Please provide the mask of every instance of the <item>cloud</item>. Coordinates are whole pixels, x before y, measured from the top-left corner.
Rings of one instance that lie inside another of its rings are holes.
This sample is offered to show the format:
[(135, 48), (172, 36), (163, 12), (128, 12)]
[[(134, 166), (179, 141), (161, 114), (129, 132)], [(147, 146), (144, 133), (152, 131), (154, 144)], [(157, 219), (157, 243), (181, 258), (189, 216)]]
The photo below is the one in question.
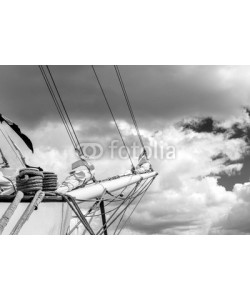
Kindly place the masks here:
[(233, 192), (236, 198), (236, 203), (234, 203), (228, 213), (223, 216), (216, 222), (213, 223), (209, 232), (211, 234), (250, 234), (250, 182), (242, 184), (236, 184), (234, 187)]
[(221, 134), (225, 134), (228, 139), (236, 139), (240, 138), (245, 139), (248, 143), (250, 140), (250, 110), (246, 107), (243, 111), (241, 118), (232, 118), (231, 121), (227, 120), (227, 122), (221, 122), (213, 120), (211, 117), (199, 118), (191, 119), (180, 123), (180, 125), (184, 131), (189, 130), (199, 133), (206, 133)]
[[(121, 66), (120, 70), (136, 117), (139, 125), (144, 128), (161, 127), (167, 122), (174, 122), (190, 115), (205, 116), (210, 115), (220, 119), (224, 119), (241, 114), (240, 107), (248, 104), (249, 94), (249, 67), (211, 66)], [(45, 83), (37, 66), (0, 66), (0, 85), (1, 113), (25, 127), (39, 128), (43, 122), (58, 122), (60, 119)], [(97, 120), (99, 124), (110, 120), (110, 115), (90, 66), (51, 66), (50, 68), (69, 114), (75, 126), (80, 126), (84, 120)], [(97, 66), (96, 68), (106, 93), (116, 117), (131, 123), (131, 119), (118, 81), (112, 66)]]
[[(204, 132), (183, 131), (181, 127), (175, 124), (166, 126), (166, 128), (157, 134), (153, 134), (150, 130), (145, 129), (141, 130), (145, 142), (148, 146), (154, 142), (165, 147), (172, 145), (176, 148), (176, 158), (171, 160), (152, 157), (152, 164), (159, 175), (141, 203), (134, 213), (124, 233), (157, 234), (204, 234), (209, 232), (211, 226), (226, 214), (237, 201), (237, 197), (234, 192), (228, 191), (222, 186), (218, 184), (218, 177), (225, 173), (230, 175), (241, 170), (242, 164), (234, 162), (241, 159), (244, 155), (247, 144), (244, 138), (228, 139), (227, 135)], [(23, 148), (29, 164), (38, 165), (46, 169), (56, 171), (61, 181), (68, 174), (72, 163), (76, 158), (74, 151), (68, 142), (68, 138), (62, 124), (49, 123), (40, 131), (28, 131), (36, 148), (35, 154), (31, 155), (28, 149)], [(97, 172), (97, 178), (105, 178), (117, 174), (121, 174), (130, 167), (129, 160), (122, 161), (118, 157), (111, 159), (107, 153), (102, 159), (94, 162)], [(128, 122), (120, 121), (119, 123), (124, 137), (129, 145), (137, 139), (133, 130)], [(104, 145), (112, 135), (108, 132), (107, 136), (99, 137), (99, 141)], [(106, 128), (112, 128), (112, 122)]]
[[(144, 234), (199, 234), (209, 232), (211, 224), (225, 214), (236, 202), (236, 195), (218, 184), (218, 176), (223, 173), (229, 174), (240, 171), (242, 165), (235, 163), (225, 164), (225, 157), (232, 161), (240, 159), (244, 153), (246, 143), (244, 139), (227, 139), (225, 135), (221, 134), (216, 135), (209, 133), (184, 132), (179, 126), (173, 125), (166, 127), (163, 131), (155, 135), (149, 130), (141, 130), (144, 140), (148, 146), (154, 141), (167, 147), (174, 144), (176, 151), (176, 159), (170, 160), (156, 158), (152, 157), (152, 164), (159, 175), (142, 202), (136, 210), (124, 233), (130, 232)], [(36, 147), (34, 156), (23, 147), (24, 152), (29, 164), (38, 165), (47, 170), (52, 170), (56, 172), (61, 180), (67, 175), (76, 156), (71, 146), (66, 142), (68, 138), (61, 124), (48, 123), (41, 131), (29, 132)], [(104, 178), (122, 173), (129, 168), (129, 161), (123, 161), (118, 158), (112, 159), (107, 155), (100, 160), (94, 162), (97, 170), (97, 178)], [(128, 123), (124, 121), (120, 125), (126, 141), (135, 140), (136, 136)], [(107, 140), (105, 136), (98, 140), (104, 144)], [(220, 154), (222, 158), (213, 159)]]
[[(218, 178), (221, 174), (225, 173), (230, 175), (241, 170), (242, 164), (233, 163), (229, 164), (225, 164), (226, 159), (212, 159), (216, 155), (221, 154), (222, 158), (225, 156), (233, 161), (241, 158), (244, 153), (244, 149), (247, 143), (242, 139), (228, 139), (225, 135), (221, 134), (215, 135), (211, 133), (198, 133), (190, 131), (184, 132), (177, 126), (170, 126), (164, 130), (162, 135), (150, 137), (161, 140), (167, 144), (175, 144), (177, 155), (175, 160), (153, 160), (153, 165), (160, 175), (156, 180), (150, 190), (146, 195), (144, 200), (137, 208), (127, 227), (128, 232), (134, 231), (139, 234), (204, 234), (208, 233), (212, 224), (226, 214), (237, 201), (237, 197), (234, 192), (228, 191), (222, 186), (218, 184)], [(128, 233), (125, 229), (124, 234)]]

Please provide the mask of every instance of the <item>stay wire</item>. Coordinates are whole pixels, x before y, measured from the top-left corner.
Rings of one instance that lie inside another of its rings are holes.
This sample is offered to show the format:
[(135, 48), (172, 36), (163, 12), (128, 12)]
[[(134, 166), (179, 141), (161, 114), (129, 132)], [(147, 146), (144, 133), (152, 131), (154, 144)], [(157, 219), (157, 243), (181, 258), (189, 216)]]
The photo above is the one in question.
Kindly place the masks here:
[[(97, 235), (100, 234), (104, 233), (103, 232), (103, 227), (106, 226), (107, 226), (107, 230), (109, 226), (108, 224), (116, 213), (124, 203), (124, 200), (116, 209), (115, 211), (109, 218), (106, 222), (99, 230), (97, 233)], [(130, 193), (131, 195), (135, 189), (136, 191), (136, 188), (139, 183), (137, 183), (137, 185), (130, 191), (125, 200), (126, 200), (130, 197)]]
[[(107, 204), (104, 205), (104, 207), (105, 207), (111, 204), (118, 199), (118, 201), (124, 201), (124, 200), (122, 197), (121, 199), (119, 198), (120, 194), (124, 192), (127, 187), (124, 187), (122, 191), (115, 196), (113, 196), (113, 198), (109, 200)], [(90, 217), (91, 215), (91, 207), (90, 209), (87, 213), (86, 215), (85, 213), (85, 217)], [(102, 199), (102, 201), (106, 202), (109, 199)], [(92, 207), (94, 207), (96, 203), (94, 203)]]
[(145, 148), (137, 123), (132, 107), (127, 93), (126, 89), (121, 76), (120, 71), (118, 66), (114, 66), (118, 79), (122, 89), (123, 93), (125, 99), (133, 121), (135, 128), (137, 132), (137, 134), (141, 144), (144, 151), (145, 152), (146, 152)]
[[(127, 103), (127, 105), (131, 114), (131, 117), (134, 123), (136, 129), (138, 132), (138, 127), (133, 111), (131, 104), (129, 100), (129, 98), (124, 84), (120, 73), (119, 68), (118, 66), (114, 66), (116, 73), (122, 89), (125, 99)], [(140, 138), (140, 133), (138, 135)]]
[(126, 225), (128, 221), (131, 217), (135, 210), (138, 206), (142, 200), (145, 194), (151, 185), (154, 179), (154, 177), (144, 191), (141, 197), (137, 203), (128, 217), (124, 223), (121, 227), (121, 228), (118, 233), (118, 235), (119, 235)]
[(134, 165), (128, 150), (125, 142), (123, 138), (117, 123), (113, 113), (110, 105), (105, 93), (98, 76), (95, 69), (93, 65), (92, 64), (92, 68), (98, 83), (101, 90), (104, 98), (108, 107), (114, 122), (116, 126), (118, 132), (120, 136), (127, 153), (133, 167), (134, 167)]
[(39, 66), (39, 68), (41, 72), (47, 87), (50, 93), (56, 107), (64, 125), (71, 141), (74, 148), (75, 150), (76, 148), (76, 143), (70, 130), (66, 120), (62, 112), (55, 95), (53, 90), (51, 86), (47, 76), (42, 66)]
[(42, 66), (40, 67), (39, 65), (39, 67), (41, 71), (47, 86), (51, 95), (55, 105), (61, 118), (66, 129), (71, 140), (73, 147), (76, 148), (76, 144), (77, 145), (75, 141), (72, 133), (70, 130), (69, 126), (65, 117), (59, 104), (56, 96), (52, 87), (45, 71)]
[[(106, 225), (107, 229), (114, 223), (128, 206), (131, 205), (134, 200), (143, 192), (140, 191), (139, 193), (137, 189), (142, 189), (142, 188), (144, 185), (146, 189), (145, 182), (143, 183), (141, 187), (140, 185), (141, 181), (137, 183), (137, 184), (129, 194), (128, 196), (127, 197), (129, 196), (130, 201), (129, 202), (124, 209), (120, 212), (119, 212), (117, 216), (112, 220), (113, 217), (120, 208), (124, 203), (124, 202), (120, 205), (119, 206), (117, 209), (106, 222), (104, 225)], [(96, 233), (99, 234), (103, 234), (104, 231), (102, 226), (102, 228)], [(133, 191), (133, 195), (131, 197), (130, 195)], [(135, 193), (137, 190), (137, 194), (135, 196)], [(110, 224), (107, 223), (111, 222), (110, 223)]]
[[(123, 203), (118, 203), (119, 207), (117, 207), (113, 208), (108, 211), (105, 212), (105, 214), (107, 214), (113, 211), (116, 211), (129, 199), (130, 195), (132, 192), (136, 187), (134, 187), (125, 198), (119, 200)], [(112, 203), (111, 201), (115, 201), (119, 196), (119, 195), (115, 196), (114, 197), (109, 203), (104, 206), (105, 207)], [(100, 214), (94, 216), (96, 217), (104, 215), (104, 213), (100, 213)], [(85, 217), (89, 217), (92, 215), (90, 214), (85, 214)], [(105, 199), (104, 199), (101, 201), (105, 201)], [(128, 187), (123, 188), (125, 189)]]
[[(122, 211), (118, 213), (118, 214), (110, 223), (109, 225), (108, 223), (107, 229), (117, 220), (124, 211), (125, 210), (126, 210), (129, 205), (131, 205), (136, 198), (135, 196), (134, 198), (132, 198)], [(99, 234), (103, 234), (104, 231), (103, 231)]]
[(122, 89), (125, 99), (131, 115), (131, 117), (134, 123), (135, 128), (137, 132), (138, 137), (141, 143), (142, 147), (144, 150), (145, 152), (145, 147), (140, 133), (139, 130), (135, 116), (130, 102), (126, 89), (121, 76), (118, 66), (114, 66), (115, 68), (116, 73)]
[(75, 137), (77, 143), (79, 147), (80, 152), (81, 150), (82, 155), (84, 155), (83, 151), (81, 147), (80, 143), (73, 126), (68, 114), (66, 108), (64, 104), (61, 96), (58, 89), (53, 77), (53, 76), (49, 68), (49, 66), (46, 66), (47, 69), (54, 86), (57, 93), (62, 106), (67, 118), (70, 125), (73, 133)]
[(135, 201), (135, 199), (144, 193), (145, 193), (145, 189), (147, 189), (147, 187), (150, 183), (151, 182), (147, 183), (147, 179), (140, 187), (138, 190), (141, 190), (139, 192), (137, 191), (136, 195), (135, 192), (132, 197), (131, 195), (131, 199), (130, 201), (127, 205), (118, 215), (109, 225), (109, 226), (112, 225), (112, 224), (122, 213), (122, 216), (114, 232), (114, 234), (115, 234), (123, 217), (124, 216), (126, 211), (131, 204)]
[[(133, 195), (134, 197), (135, 198), (141, 195), (141, 191), (139, 190), (142, 190), (145, 185), (147, 181), (147, 180), (141, 185), (140, 189), (138, 184), (138, 188), (136, 192), (136, 190), (135, 190)], [(125, 215), (126, 211), (129, 206), (127, 206), (127, 207), (124, 211), (118, 223), (114, 232), (114, 234), (116, 234), (116, 230), (117, 231), (119, 226), (122, 221), (122, 220)], [(137, 192), (137, 195), (136, 193)]]
[(124, 217), (127, 210), (128, 209), (125, 209), (122, 215), (121, 216), (121, 217), (118, 223), (114, 232), (114, 236), (115, 235)]

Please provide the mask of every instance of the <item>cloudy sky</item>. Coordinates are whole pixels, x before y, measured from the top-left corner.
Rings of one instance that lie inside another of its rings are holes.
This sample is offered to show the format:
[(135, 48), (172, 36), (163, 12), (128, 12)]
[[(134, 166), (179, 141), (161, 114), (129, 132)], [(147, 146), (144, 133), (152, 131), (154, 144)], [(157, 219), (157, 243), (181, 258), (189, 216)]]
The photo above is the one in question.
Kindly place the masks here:
[[(249, 175), (250, 159), (249, 155), (250, 133), (250, 67), (246, 66), (120, 66), (120, 70), (146, 146), (159, 145), (164, 148), (164, 154), (170, 146), (175, 148), (175, 156), (168, 159), (157, 156), (152, 158), (152, 164), (159, 175), (143, 200), (134, 213), (124, 233), (141, 234), (250, 234), (250, 188)], [(61, 181), (70, 169), (72, 162), (76, 159), (72, 146), (39, 70), (38, 66), (0, 66), (0, 97), (1, 108), (0, 113), (19, 124), (22, 129), (33, 141), (35, 151), (33, 155), (17, 137), (15, 140), (25, 154), (28, 163), (58, 172)], [(51, 66), (51, 70), (68, 112), (81, 142), (97, 142), (104, 146), (105, 152), (101, 159), (95, 161), (98, 179), (122, 173), (131, 167), (128, 159), (121, 159), (117, 156), (111, 159), (108, 147), (113, 139), (119, 141), (119, 137), (90, 66)], [(113, 66), (95, 66), (120, 127), (128, 145), (139, 144)], [(1, 135), (1, 144), (9, 160), (13, 160), (13, 166), (19, 163), (7, 148)], [(0, 128), (8, 131), (5, 125)]]

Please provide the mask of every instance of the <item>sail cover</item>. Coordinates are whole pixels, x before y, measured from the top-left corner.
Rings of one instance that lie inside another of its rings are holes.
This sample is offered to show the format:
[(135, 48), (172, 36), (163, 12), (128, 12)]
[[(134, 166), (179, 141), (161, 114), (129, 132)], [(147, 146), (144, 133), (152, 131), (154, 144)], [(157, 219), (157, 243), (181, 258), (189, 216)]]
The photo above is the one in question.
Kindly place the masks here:
[(72, 170), (69, 175), (61, 184), (58, 188), (57, 191), (58, 193), (62, 193), (64, 194), (68, 192), (86, 184), (92, 179), (95, 174), (95, 170), (93, 165), (91, 163), (87, 163), (84, 161), (80, 160), (72, 164)]
[(10, 180), (9, 180), (5, 177), (4, 177), (2, 172), (0, 170), (0, 195), (9, 195), (13, 193), (14, 192), (14, 188), (13, 185)]

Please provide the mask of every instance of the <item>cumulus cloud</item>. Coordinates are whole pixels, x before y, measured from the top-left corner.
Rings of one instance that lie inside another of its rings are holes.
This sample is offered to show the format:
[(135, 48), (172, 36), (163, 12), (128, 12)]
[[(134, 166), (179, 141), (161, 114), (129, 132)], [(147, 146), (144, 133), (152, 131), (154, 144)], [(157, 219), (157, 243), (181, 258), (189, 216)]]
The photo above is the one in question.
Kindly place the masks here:
[(177, 126), (170, 126), (163, 131), (161, 135), (150, 137), (162, 142), (166, 145), (173, 144), (176, 148), (176, 159), (172, 160), (161, 160), (153, 159), (153, 164), (160, 174), (151, 189), (147, 194), (144, 200), (136, 210), (133, 218), (128, 225), (127, 229), (142, 234), (203, 234), (208, 233), (212, 224), (225, 215), (237, 201), (237, 196), (233, 191), (228, 191), (222, 186), (218, 184), (218, 178), (223, 172), (230, 175), (234, 172), (238, 172), (242, 169), (242, 164), (233, 163), (225, 164), (225, 159), (213, 159), (214, 155), (222, 154), (232, 161), (240, 159), (244, 154), (244, 149), (247, 145), (245, 140), (241, 139), (228, 139), (224, 134), (198, 133), (190, 131), (184, 132)]
[(235, 184), (233, 191), (233, 193), (236, 197), (236, 201), (229, 211), (216, 222), (213, 223), (209, 232), (211, 234), (250, 234), (250, 182), (242, 184)]

